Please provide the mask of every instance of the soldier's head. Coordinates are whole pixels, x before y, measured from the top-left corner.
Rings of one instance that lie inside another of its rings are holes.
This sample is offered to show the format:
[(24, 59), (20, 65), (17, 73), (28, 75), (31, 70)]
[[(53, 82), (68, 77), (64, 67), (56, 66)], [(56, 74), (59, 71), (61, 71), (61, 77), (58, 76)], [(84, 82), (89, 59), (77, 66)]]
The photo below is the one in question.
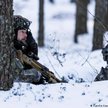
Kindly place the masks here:
[(29, 29), (29, 27), (31, 23), (32, 22), (27, 19), (19, 15), (14, 15), (13, 19), (14, 17), (14, 24), (13, 22), (14, 28), (14, 29), (18, 29), (16, 30), (23, 29)]
[(13, 19), (14, 17), (14, 19), (13, 23), (15, 35), (15, 38), (20, 41), (21, 40), (26, 40), (27, 36), (27, 32), (31, 23), (29, 20), (19, 15), (14, 15)]

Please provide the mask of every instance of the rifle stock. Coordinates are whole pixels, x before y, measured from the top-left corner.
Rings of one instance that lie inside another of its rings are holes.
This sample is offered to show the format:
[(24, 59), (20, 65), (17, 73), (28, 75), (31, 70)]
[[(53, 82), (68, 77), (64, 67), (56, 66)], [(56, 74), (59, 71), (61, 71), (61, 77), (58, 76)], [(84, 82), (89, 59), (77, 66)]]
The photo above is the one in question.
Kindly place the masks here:
[(20, 50), (17, 50), (16, 55), (19, 60), (23, 63), (24, 63), (28, 64), (34, 68), (39, 72), (41, 73), (44, 78), (45, 78), (48, 83), (56, 83), (65, 82), (61, 80), (60, 80), (55, 76), (53, 72), (51, 72), (48, 68), (36, 61), (31, 58), (30, 59), (27, 55), (23, 54), (24, 53)]

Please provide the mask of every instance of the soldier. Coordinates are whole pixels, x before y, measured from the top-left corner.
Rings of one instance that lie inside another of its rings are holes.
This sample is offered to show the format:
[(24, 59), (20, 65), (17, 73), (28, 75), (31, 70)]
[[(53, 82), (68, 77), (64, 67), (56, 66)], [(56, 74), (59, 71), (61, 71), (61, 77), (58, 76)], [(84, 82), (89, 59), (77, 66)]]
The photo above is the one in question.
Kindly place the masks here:
[(100, 73), (96, 76), (95, 81), (108, 80), (108, 44), (102, 49), (103, 59), (103, 60), (107, 62), (107, 66), (105, 67), (106, 68), (102, 67)]
[[(29, 20), (21, 16), (17, 15), (15, 15), (14, 18), (14, 25), (13, 23), (14, 27), (15, 36), (14, 39), (14, 46), (16, 50), (20, 50), (26, 55), (36, 60), (39, 60), (38, 55), (38, 46), (34, 39), (30, 30), (29, 27), (31, 23)], [(29, 65), (25, 64), (26, 63), (22, 64), (17, 58), (16, 60), (16, 64), (17, 66), (21, 71), (16, 79), (17, 81), (21, 81), (33, 83), (38, 84), (43, 83), (43, 79), (42, 78), (41, 73), (40, 73)]]

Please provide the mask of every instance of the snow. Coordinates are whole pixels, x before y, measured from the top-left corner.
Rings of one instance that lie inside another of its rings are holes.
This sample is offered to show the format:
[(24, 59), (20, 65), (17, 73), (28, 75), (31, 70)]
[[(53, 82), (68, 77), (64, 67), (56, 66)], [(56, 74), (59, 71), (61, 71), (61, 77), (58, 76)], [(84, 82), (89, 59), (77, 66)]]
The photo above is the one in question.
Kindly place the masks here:
[[(73, 42), (75, 19), (75, 15), (76, 7), (74, 3), (72, 4), (69, 3), (69, 0), (55, 0), (56, 2), (54, 5), (49, 3), (48, 0), (46, 0), (45, 3), (45, 47), (43, 48), (39, 48), (39, 58), (40, 58), (39, 62), (48, 67), (58, 78), (63, 77), (68, 80), (68, 83), (49, 84), (43, 85), (44, 84), (38, 85), (34, 85), (32, 84), (19, 82), (19, 83), (15, 82), (12, 89), (8, 91), (0, 91), (0, 107), (5, 108), (9, 107), (12, 108), (60, 108), (60, 107), (64, 108), (68, 107), (69, 108), (90, 108), (94, 107), (99, 108), (104, 108), (108, 107), (108, 81), (93, 82), (96, 76), (100, 71), (101, 67), (105, 67), (107, 65), (106, 64), (103, 60), (102, 53), (101, 55), (101, 50), (96, 50), (98, 51), (91, 52), (92, 45), (93, 23), (93, 16), (88, 13), (89, 18), (88, 25), (88, 31), (90, 32), (79, 37), (79, 42), (80, 43), (76, 44)], [(34, 37), (37, 42), (38, 24), (38, 1), (36, 0), (14, 0), (14, 14), (17, 14), (22, 15), (32, 21), (31, 28)], [(93, 15), (94, 13), (94, 8), (95, 4), (93, 0), (89, 5), (89, 10)], [(82, 78), (85, 82), (79, 83)]]
[(102, 81), (104, 82), (86, 83), (80, 83), (71, 84), (73, 83), (66, 84), (68, 83), (59, 84), (41, 85), (35, 85), (23, 83), (14, 83), (14, 87), (9, 91), (6, 92), (2, 91), (1, 90), (0, 97), (0, 102), (2, 107), (4, 108), (8, 107), (13, 108), (44, 108), (42, 107), (49, 108), (57, 108), (61, 107), (64, 108), (68, 106), (69, 108), (73, 107), (78, 108), (89, 108), (92, 106), (100, 105), (107, 106), (108, 108), (108, 97), (107, 90), (108, 86), (107, 81)]

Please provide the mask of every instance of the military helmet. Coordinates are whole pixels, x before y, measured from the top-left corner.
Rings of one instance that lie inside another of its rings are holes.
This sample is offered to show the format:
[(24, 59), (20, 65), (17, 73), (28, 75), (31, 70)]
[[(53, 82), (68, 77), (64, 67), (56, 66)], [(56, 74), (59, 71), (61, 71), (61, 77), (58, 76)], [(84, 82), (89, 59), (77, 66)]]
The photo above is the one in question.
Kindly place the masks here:
[(14, 21), (13, 20), (14, 29), (29, 29), (29, 27), (31, 23), (32, 22), (27, 19), (19, 15), (14, 15), (13, 19)]

